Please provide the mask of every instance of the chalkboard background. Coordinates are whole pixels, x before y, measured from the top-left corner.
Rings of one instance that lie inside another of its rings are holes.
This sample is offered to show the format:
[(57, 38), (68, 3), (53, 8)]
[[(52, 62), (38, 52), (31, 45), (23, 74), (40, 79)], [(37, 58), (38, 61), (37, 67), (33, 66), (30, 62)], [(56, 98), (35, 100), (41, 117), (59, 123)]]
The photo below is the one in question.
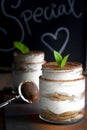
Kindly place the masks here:
[(86, 36), (87, 31), (86, 26), (87, 25), (86, 18), (87, 12), (86, 8), (87, 6), (85, 0), (1, 0), (0, 3), (0, 66), (11, 66), (13, 59), (13, 52), (14, 50), (13, 45), (13, 41), (20, 41), (24, 43), (28, 46), (29, 46), (30, 50), (43, 50), (45, 53), (45, 58), (47, 61), (54, 60), (53, 55), (53, 50), (56, 50), (55, 49), (64, 55), (66, 54), (70, 54), (70, 56), (69, 60), (82, 62), (85, 67), (85, 62), (86, 42)]

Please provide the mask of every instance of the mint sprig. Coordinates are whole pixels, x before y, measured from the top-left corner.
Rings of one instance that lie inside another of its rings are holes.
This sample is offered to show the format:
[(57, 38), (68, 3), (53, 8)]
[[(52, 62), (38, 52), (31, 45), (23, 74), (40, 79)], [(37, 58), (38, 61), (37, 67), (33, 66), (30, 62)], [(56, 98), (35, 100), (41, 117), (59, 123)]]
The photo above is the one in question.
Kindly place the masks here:
[(57, 63), (60, 68), (61, 66), (61, 68), (65, 66), (69, 57), (69, 54), (63, 57), (62, 56), (59, 52), (55, 51), (54, 52), (54, 57), (56, 61), (56, 63)]
[(29, 48), (24, 44), (23, 43), (18, 41), (14, 41), (13, 44), (14, 48), (16, 48), (22, 52), (24, 54), (26, 54), (30, 52)]

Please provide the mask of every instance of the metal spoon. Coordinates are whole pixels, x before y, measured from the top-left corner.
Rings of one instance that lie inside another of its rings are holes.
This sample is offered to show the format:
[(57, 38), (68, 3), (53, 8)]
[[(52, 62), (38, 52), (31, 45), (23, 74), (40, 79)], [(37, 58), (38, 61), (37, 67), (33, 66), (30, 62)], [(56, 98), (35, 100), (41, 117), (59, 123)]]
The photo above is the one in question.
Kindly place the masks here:
[[(32, 103), (37, 101), (39, 96), (38, 92), (39, 94), (38, 88), (34, 82), (30, 81), (23, 81), (25, 82), (21, 82), (18, 87), (18, 93), (20, 94), (15, 96), (15, 97), (8, 100), (3, 103), (0, 104), (0, 108), (1, 108), (9, 104), (10, 104), (15, 100), (20, 98), (26, 102), (28, 103)], [(29, 84), (27, 86), (24, 84)], [(33, 90), (35, 89), (35, 94)], [(24, 93), (22, 92), (24, 89)], [(27, 87), (28, 90), (26, 90)], [(27, 94), (28, 95), (30, 96), (28, 97)], [(26, 98), (26, 95), (27, 97), (29, 98)], [(32, 88), (34, 89), (31, 89)], [(31, 97), (33, 98), (30, 98)]]

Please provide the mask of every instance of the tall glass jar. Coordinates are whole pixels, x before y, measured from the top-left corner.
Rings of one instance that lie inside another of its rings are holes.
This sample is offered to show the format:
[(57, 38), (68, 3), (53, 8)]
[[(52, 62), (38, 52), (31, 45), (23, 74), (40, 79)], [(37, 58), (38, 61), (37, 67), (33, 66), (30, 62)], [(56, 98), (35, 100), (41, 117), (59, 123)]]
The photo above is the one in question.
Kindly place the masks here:
[(76, 122), (82, 119), (83, 119), (84, 115), (85, 107), (85, 78), (82, 74), (83, 68), (82, 70), (82, 66), (80, 63), (72, 62), (68, 62), (66, 66), (63, 68), (58, 67), (58, 65), (54, 62), (47, 62), (49, 63), (45, 63), (42, 67), (42, 76), (40, 76), (40, 115), (39, 115), (41, 119), (46, 121), (49, 122), (60, 124), (67, 124)]

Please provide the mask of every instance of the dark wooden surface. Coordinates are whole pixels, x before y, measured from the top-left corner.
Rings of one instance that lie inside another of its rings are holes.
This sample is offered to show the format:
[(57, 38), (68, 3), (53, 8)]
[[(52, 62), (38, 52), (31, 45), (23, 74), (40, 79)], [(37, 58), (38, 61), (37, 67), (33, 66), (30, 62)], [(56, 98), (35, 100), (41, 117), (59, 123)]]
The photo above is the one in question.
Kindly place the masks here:
[(38, 106), (34, 106), (36, 105), (32, 106), (32, 107), (26, 104), (25, 105), (23, 104), (14, 104), (16, 105), (12, 105), (6, 108), (6, 130), (10, 130), (12, 128), (13, 124), (14, 126), (13, 130), (20, 130), (18, 129), (25, 130), (87, 130), (87, 107), (86, 109), (85, 118), (81, 121), (77, 123), (69, 125), (60, 125), (52, 124), (45, 122), (42, 121), (39, 117), (38, 110)]
[[(53, 130), (61, 130), (59, 129), (64, 130), (87, 130), (87, 96), (86, 97), (86, 105), (85, 118), (81, 121), (77, 123), (70, 125), (60, 125), (52, 124), (42, 121), (39, 117), (39, 102), (35, 104), (28, 104), (24, 102), (20, 101), (17, 101), (9, 105), (2, 109), (0, 109), (0, 130), (21, 130), (19, 129), (24, 130), (50, 130), (48, 129)], [(11, 98), (15, 96), (13, 95), (7, 91), (10, 86), (11, 89), (12, 85), (11, 74), (9, 73), (7, 74), (3, 73), (5, 74), (0, 74), (0, 87), (1, 91), (0, 98), (0, 103), (3, 102), (3, 95), (5, 100), (6, 100)], [(5, 93), (3, 94), (2, 92), (3, 88), (7, 90), (3, 92)], [(86, 90), (86, 95), (87, 95), (87, 91)]]
[[(3, 107), (1, 110), (0, 108), (0, 130), (5, 130), (5, 111)], [(1, 104), (4, 100), (3, 93), (4, 92), (0, 91), (0, 102)]]

